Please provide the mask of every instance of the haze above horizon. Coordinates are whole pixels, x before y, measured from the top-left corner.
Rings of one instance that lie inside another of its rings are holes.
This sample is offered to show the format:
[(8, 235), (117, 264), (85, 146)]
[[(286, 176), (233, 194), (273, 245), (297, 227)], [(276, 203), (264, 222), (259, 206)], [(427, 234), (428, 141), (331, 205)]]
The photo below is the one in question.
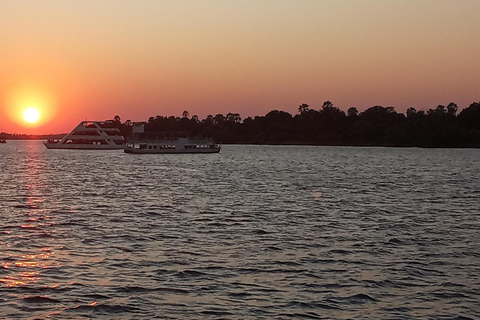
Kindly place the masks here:
[[(411, 107), (424, 110), (454, 101), (461, 109), (480, 99), (478, 91), (480, 80), (480, 29), (477, 24), (480, 1), (418, 0), (393, 1), (373, 0), (248, 0), (235, 2), (218, 0), (142, 0), (138, 1), (116, 0), (28, 1), (0, 1), (0, 132), (36, 134), (68, 132), (81, 120), (106, 120), (118, 114), (123, 120), (144, 121), (155, 115), (180, 116), (184, 110), (203, 119), (207, 114), (238, 112), (242, 117), (263, 115), (275, 109), (295, 114), (299, 105), (305, 103), (318, 110), (326, 99), (344, 111), (355, 106), (360, 112), (374, 105), (393, 106), (400, 113)], [(40, 113), (39, 121), (29, 124), (22, 119), (26, 107), (36, 107)]]

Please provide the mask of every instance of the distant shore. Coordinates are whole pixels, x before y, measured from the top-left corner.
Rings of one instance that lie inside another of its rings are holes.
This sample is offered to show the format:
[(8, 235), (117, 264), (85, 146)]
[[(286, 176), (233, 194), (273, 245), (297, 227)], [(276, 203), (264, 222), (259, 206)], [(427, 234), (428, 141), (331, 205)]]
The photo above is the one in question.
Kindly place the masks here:
[(56, 139), (61, 139), (67, 134), (45, 134), (41, 135), (25, 134), (16, 134), (2, 133), (1, 132), (0, 137), (1, 138), (8, 140), (35, 140)]
[[(396, 112), (394, 107), (374, 106), (360, 113), (355, 107), (350, 107), (346, 113), (333, 105), (330, 101), (325, 101), (320, 111), (310, 108), (308, 104), (301, 104), (298, 108), (298, 113), (294, 115), (283, 111), (273, 110), (263, 116), (248, 117), (243, 119), (236, 113), (209, 115), (204, 119), (199, 119), (197, 115), (190, 116), (189, 111), (184, 111), (181, 117), (157, 115), (142, 123), (144, 133), (162, 133), (166, 136), (174, 132), (196, 137), (211, 137), (217, 144), (281, 145), (357, 146), (412, 147), (437, 148), (480, 148), (480, 102), (474, 102), (468, 107), (459, 112), (456, 104), (452, 102), (446, 106), (440, 105), (426, 111), (409, 108), (405, 114)], [(132, 134), (135, 124), (130, 120), (122, 121), (117, 114), (109, 123), (112, 128), (116, 128), (127, 141)], [(0, 138), (12, 140), (62, 139), (66, 134), (47, 134), (43, 135), (9, 134), (2, 132)]]

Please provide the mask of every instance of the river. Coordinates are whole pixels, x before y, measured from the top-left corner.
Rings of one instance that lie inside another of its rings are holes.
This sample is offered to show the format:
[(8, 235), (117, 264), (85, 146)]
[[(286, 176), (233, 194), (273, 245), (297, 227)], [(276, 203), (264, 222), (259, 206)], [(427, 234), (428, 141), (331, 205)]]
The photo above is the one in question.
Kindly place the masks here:
[(155, 155), (131, 155), (118, 151), (47, 150), (40, 141), (10, 141), (0, 146), (0, 285), (0, 318), (5, 319), (424, 319), (480, 319), (480, 149), (442, 149), (224, 145), (219, 154)]

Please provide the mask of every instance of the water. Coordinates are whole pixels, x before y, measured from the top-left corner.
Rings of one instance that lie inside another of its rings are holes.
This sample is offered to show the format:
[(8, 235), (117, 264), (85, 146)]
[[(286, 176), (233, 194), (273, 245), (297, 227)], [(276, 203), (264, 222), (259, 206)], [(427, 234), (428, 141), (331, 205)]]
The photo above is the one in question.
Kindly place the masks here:
[(128, 155), (118, 151), (86, 151), (48, 150), (38, 141), (10, 141), (0, 147), (0, 260), (0, 319), (293, 319), (480, 319), (480, 150), (320, 147), (296, 146), (223, 146), (221, 154), (199, 155)]

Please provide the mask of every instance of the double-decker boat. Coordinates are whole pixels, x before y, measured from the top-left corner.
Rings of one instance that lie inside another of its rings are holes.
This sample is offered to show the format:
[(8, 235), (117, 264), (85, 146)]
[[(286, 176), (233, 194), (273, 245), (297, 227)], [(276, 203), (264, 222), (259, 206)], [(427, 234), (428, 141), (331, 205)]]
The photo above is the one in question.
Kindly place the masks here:
[(191, 138), (179, 132), (144, 132), (144, 127), (143, 123), (134, 123), (132, 130), (132, 135), (128, 140), (125, 147), (124, 152), (134, 154), (163, 154), (208, 153), (217, 153), (220, 151), (221, 147), (212, 140), (207, 138)]
[(43, 144), (49, 149), (75, 149), (98, 150), (102, 150), (125, 149), (125, 142), (124, 138), (120, 133), (119, 129), (115, 127), (113, 121), (82, 121), (68, 134), (66, 136), (59, 140), (50, 139)]

